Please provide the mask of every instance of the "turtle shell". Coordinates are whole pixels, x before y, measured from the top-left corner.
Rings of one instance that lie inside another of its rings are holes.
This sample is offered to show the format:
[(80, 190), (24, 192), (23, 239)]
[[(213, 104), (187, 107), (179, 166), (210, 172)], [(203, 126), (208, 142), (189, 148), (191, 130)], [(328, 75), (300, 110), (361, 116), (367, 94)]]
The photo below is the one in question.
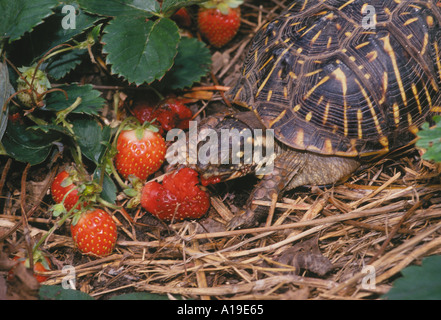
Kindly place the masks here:
[(292, 148), (324, 154), (354, 157), (361, 157), (382, 154), (413, 142), (419, 127), (431, 114), (440, 112), (441, 62), (441, 12), (435, 1), (352, 0), (338, 1), (303, 1), (295, 1), (278, 17), (261, 28), (252, 41), (239, 80), (226, 95), (234, 102), (253, 110), (266, 128), (273, 129), (277, 139)]

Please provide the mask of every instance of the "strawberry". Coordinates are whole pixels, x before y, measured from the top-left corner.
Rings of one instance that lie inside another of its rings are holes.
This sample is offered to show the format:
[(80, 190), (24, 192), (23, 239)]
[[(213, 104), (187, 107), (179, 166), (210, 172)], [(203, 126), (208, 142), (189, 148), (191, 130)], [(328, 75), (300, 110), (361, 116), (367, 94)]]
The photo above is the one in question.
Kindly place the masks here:
[[(130, 110), (134, 116), (138, 119), (140, 123), (148, 122), (152, 122), (156, 117), (154, 112), (160, 100), (159, 96), (153, 91), (148, 90), (141, 95), (134, 98), (131, 102)], [(156, 121), (152, 124), (159, 126), (160, 124)]]
[(51, 86), (46, 74), (42, 71), (38, 70), (34, 67), (22, 67), (17, 69), (21, 72), (21, 77), (17, 81), (17, 95), (24, 107), (31, 108), (34, 104), (38, 105), (42, 104), (44, 94)]
[(71, 234), (76, 247), (84, 254), (100, 256), (104, 256), (109, 254), (113, 251), (117, 238), (117, 230), (116, 225), (111, 216), (104, 210), (95, 208), (78, 214), (75, 216), (71, 225)]
[(170, 113), (172, 118), (167, 118), (170, 120), (161, 122), (159, 116), (158, 119), (161, 123), (164, 129), (168, 131), (174, 128), (184, 129), (188, 129), (188, 125), (193, 115), (190, 109), (184, 104), (182, 100), (175, 98), (170, 97), (163, 100), (159, 105), (158, 109), (164, 111), (163, 113), (167, 114), (167, 117)]
[[(76, 173), (73, 169), (69, 168), (60, 172), (55, 178), (52, 183), (51, 188), (51, 193), (54, 200), (57, 204), (63, 203), (66, 210), (70, 211), (80, 199), (79, 193), (78, 178)], [(81, 207), (80, 203), (76, 208), (78, 211)], [(85, 206), (88, 204), (84, 201), (83, 206)]]
[(163, 180), (162, 185), (155, 181), (151, 181), (145, 184), (141, 193), (141, 206), (159, 219), (167, 221), (188, 219), (197, 219), (204, 215), (207, 211), (210, 205), (208, 194), (198, 186), (198, 176), (197, 172), (189, 168), (183, 168), (176, 172), (165, 176)]
[(164, 138), (157, 132), (157, 128), (146, 122), (144, 125), (135, 127), (130, 127), (126, 130), (121, 131), (118, 137), (116, 146), (117, 152), (115, 159), (115, 166), (119, 173), (126, 179), (131, 175), (132, 175), (144, 181), (149, 175), (159, 170), (165, 159), (166, 146)]
[(238, 31), (241, 23), (240, 20), (240, 9), (239, 5), (244, 1), (236, 0), (217, 0), (209, 1), (203, 4), (203, 6), (199, 8), (198, 15), (198, 28), (202, 36), (206, 38), (211, 45), (217, 48), (224, 46), (232, 40)]
[[(48, 257), (44, 256), (41, 252), (37, 251), (34, 255), (33, 262), (33, 266), (34, 276), (38, 282), (42, 283), (48, 279), (48, 276), (38, 275), (37, 273), (41, 272), (52, 271), (52, 265)], [(29, 259), (16, 256), (12, 259), (20, 263), (22, 263), (26, 268), (30, 268), (30, 263)], [(14, 266), (8, 273), (8, 280), (12, 280), (14, 278), (14, 274), (16, 266)]]
[(188, 129), (189, 122), (193, 115), (191, 111), (184, 103), (181, 99), (170, 97), (168, 97), (156, 104), (152, 103), (152, 100), (139, 100), (135, 102), (132, 111), (135, 116), (141, 123), (148, 122), (155, 120), (153, 124), (160, 126), (160, 132), (161, 134), (174, 128)]

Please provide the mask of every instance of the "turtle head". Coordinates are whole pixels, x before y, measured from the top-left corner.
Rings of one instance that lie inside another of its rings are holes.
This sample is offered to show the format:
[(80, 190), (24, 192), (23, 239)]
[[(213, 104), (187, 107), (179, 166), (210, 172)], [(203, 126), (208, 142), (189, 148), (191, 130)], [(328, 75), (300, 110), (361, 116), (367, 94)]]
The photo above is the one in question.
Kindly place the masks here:
[(271, 165), (274, 158), (274, 140), (268, 138), (267, 132), (244, 121), (236, 114), (212, 116), (206, 119), (197, 126), (196, 122), (192, 122), (187, 133), (180, 133), (177, 140), (170, 146), (167, 152), (167, 160), (171, 165), (170, 169), (175, 169), (180, 166), (190, 167), (199, 173), (202, 184), (207, 185), (229, 180), (244, 176), (251, 173), (262, 174), (262, 169), (271, 169)]

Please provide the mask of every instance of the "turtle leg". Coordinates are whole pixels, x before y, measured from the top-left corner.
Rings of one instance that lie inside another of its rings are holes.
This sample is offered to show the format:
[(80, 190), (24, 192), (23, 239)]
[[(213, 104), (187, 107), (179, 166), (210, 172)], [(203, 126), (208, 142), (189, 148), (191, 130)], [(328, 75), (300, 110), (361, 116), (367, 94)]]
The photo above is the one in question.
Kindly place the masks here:
[(271, 201), (274, 194), (279, 195), (289, 182), (301, 169), (305, 161), (304, 157), (299, 156), (286, 152), (282, 153), (274, 161), (274, 168), (271, 173), (265, 175), (254, 188), (246, 204), (246, 210), (243, 214), (235, 216), (229, 223), (229, 228), (232, 229), (253, 227), (264, 218), (268, 211), (268, 208), (263, 206), (254, 204), (253, 201), (257, 200), (266, 201)]
[(275, 194), (279, 197), (284, 190), (288, 190), (303, 185), (325, 185), (334, 183), (351, 174), (360, 166), (359, 162), (351, 158), (333, 157), (318, 155), (306, 152), (297, 152), (290, 150), (278, 155), (274, 162), (274, 168), (271, 173), (264, 176), (254, 189), (251, 194), (246, 205), (246, 209), (244, 213), (233, 218), (229, 223), (230, 229), (253, 227), (267, 215), (268, 211), (268, 207), (255, 204), (254, 200), (268, 201), (272, 201)]

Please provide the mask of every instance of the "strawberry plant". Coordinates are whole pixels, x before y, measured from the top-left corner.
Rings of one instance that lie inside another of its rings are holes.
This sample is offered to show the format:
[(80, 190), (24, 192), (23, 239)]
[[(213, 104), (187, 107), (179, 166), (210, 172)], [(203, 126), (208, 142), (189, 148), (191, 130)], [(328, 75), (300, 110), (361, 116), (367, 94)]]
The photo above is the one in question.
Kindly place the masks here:
[[(27, 237), (18, 243), (26, 246), (27, 254), (33, 256), (35, 270), (49, 270), (49, 261), (39, 257), (40, 247), (48, 246), (54, 234), (71, 234), (73, 245), (68, 246), (69, 253), (80, 252), (93, 258), (111, 254), (115, 248), (118, 232), (115, 213), (123, 215), (125, 208), (143, 211), (140, 201), (147, 207), (150, 201), (139, 193), (149, 177), (163, 169), (166, 146), (163, 134), (175, 128), (187, 129), (189, 121), (195, 116), (183, 97), (184, 92), (208, 76), (211, 63), (211, 52), (196, 30), (196, 10), (205, 0), (84, 0), (62, 1), (55, 0), (13, 1), (0, 0), (2, 15), (0, 24), (0, 158), (10, 160), (20, 168), (29, 166), (32, 175), (38, 175), (39, 170), (50, 170), (47, 176), (47, 190), (42, 193), (39, 210), (28, 210), (23, 201), (20, 213), (32, 215), (35, 211), (48, 222), (37, 237)], [(208, 193), (199, 186), (196, 172), (184, 171), (166, 177), (161, 187), (176, 200), (169, 211), (163, 210), (162, 215), (170, 221), (202, 217), (210, 205)], [(124, 95), (131, 97), (133, 92), (154, 93), (154, 103), (151, 109), (128, 108)], [(20, 185), (22, 194), (26, 190), (25, 171)], [(186, 35), (181, 28), (188, 28)]]
[[(80, 7), (88, 12), (111, 19), (103, 31), (103, 50), (107, 57), (107, 62), (111, 67), (112, 73), (122, 76), (129, 82), (138, 85), (149, 83), (162, 79), (166, 73), (172, 73), (173, 88), (182, 88), (200, 80), (200, 77), (206, 74), (210, 59), (208, 51), (196, 40), (180, 37), (178, 25), (170, 18), (179, 8), (203, 2), (199, 0), (168, 0), (162, 1), (162, 6), (158, 1), (152, 0), (142, 2), (136, 1), (108, 1), (104, 2), (100, 0), (79, 0)], [(191, 61), (185, 57), (185, 52), (193, 48), (196, 54)], [(196, 72), (187, 72), (185, 78), (181, 79), (182, 69), (192, 70)]]

